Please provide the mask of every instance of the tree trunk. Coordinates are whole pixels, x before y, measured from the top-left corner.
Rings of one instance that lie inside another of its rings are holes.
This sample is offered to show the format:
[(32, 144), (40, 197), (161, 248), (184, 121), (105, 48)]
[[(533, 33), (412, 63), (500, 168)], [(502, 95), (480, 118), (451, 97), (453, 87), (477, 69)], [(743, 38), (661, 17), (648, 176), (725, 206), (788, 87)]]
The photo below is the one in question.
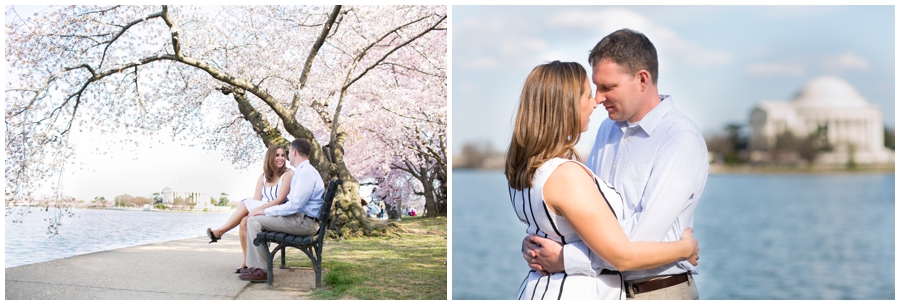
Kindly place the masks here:
[(437, 179), (439, 183), (439, 187), (437, 190), (436, 195), (437, 203), (436, 201), (437, 209), (437, 215), (446, 216), (447, 214), (447, 182), (446, 167), (442, 167), (438, 175)]
[(402, 218), (402, 213), (400, 209), (400, 204), (395, 205), (393, 204), (388, 207), (389, 213), (388, 211), (389, 219), (394, 220), (401, 220)]
[(425, 198), (425, 210), (429, 212), (424, 214), (423, 216), (432, 217), (438, 217), (438, 212), (436, 207), (435, 194), (435, 190), (433, 184), (433, 176), (425, 174), (426, 179), (421, 180), (423, 187), (423, 194)]
[[(343, 143), (346, 139), (346, 135), (339, 132), (336, 139), (324, 147), (318, 142), (311, 132), (291, 118), (281, 118), (285, 128), (294, 138), (303, 138), (309, 141), (312, 147), (309, 158), (309, 162), (320, 174), (324, 182), (327, 183), (339, 177), (344, 182), (334, 198), (330, 224), (330, 228), (338, 237), (367, 236), (375, 236), (388, 233), (388, 226), (370, 222), (360, 205), (359, 184), (346, 167), (343, 156)], [(287, 147), (291, 144), (281, 133), (278, 129), (269, 124), (255, 109), (249, 101), (244, 90), (237, 88), (223, 88), (218, 89), (227, 95), (232, 93), (245, 120), (249, 122), (266, 147), (277, 145)]]

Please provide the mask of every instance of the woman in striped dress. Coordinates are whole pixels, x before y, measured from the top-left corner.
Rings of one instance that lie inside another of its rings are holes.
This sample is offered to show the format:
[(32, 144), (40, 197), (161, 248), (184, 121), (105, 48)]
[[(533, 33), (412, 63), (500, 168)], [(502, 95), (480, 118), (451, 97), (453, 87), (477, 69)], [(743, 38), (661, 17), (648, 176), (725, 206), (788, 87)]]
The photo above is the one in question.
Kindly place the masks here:
[[(542, 236), (564, 244), (581, 240), (595, 253), (618, 270), (648, 269), (684, 259), (696, 265), (698, 246), (689, 229), (684, 232), (680, 241), (663, 243), (643, 242), (630, 242), (619, 225), (615, 215), (620, 214), (624, 206), (620, 197), (610, 185), (598, 179), (579, 161), (574, 147), (583, 132), (587, 130), (590, 116), (598, 104), (591, 96), (592, 91), (584, 68), (579, 63), (554, 61), (537, 67), (530, 73), (523, 88), (510, 146), (508, 151), (505, 172), (509, 185), (509, 195), (518, 218), (528, 226), (527, 233)], [(618, 271), (605, 270), (597, 277), (586, 275), (561, 273), (545, 274), (531, 269), (521, 285), (518, 294), (518, 299), (624, 299), (623, 281)]]
[(231, 216), (219, 229), (207, 229), (207, 234), (211, 239), (210, 243), (215, 242), (225, 233), (239, 225), (239, 236), (244, 258), (240, 268), (235, 269), (235, 273), (239, 273), (243, 270), (247, 270), (246, 265), (246, 248), (247, 244), (246, 227), (247, 218), (252, 212), (285, 202), (290, 189), (290, 182), (294, 172), (287, 167), (285, 148), (273, 144), (267, 151), (264, 161), (264, 170), (257, 182), (253, 199), (242, 200), (236, 211)]

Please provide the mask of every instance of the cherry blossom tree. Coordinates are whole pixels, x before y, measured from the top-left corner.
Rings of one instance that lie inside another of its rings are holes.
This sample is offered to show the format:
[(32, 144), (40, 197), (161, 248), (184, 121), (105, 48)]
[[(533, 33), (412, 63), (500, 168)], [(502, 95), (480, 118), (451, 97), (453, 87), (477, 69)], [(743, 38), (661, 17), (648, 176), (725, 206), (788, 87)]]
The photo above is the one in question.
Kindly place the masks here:
[[(389, 166), (390, 172), (387, 179), (389, 188), (380, 189), (383, 197), (394, 192), (423, 196), (428, 216), (437, 216), (446, 215), (447, 181), (446, 111), (436, 110), (425, 107), (442, 107), (438, 103), (428, 104), (423, 104), (416, 107), (404, 107), (398, 110), (384, 109), (393, 116), (392, 128), (370, 129), (369, 131), (385, 145), (392, 153), (392, 159)], [(405, 182), (413, 177), (418, 183)], [(400, 180), (396, 184), (393, 180)]]
[[(368, 222), (360, 210), (357, 176), (373, 173), (392, 161), (393, 150), (388, 150), (367, 131), (386, 128), (383, 108), (398, 112), (423, 100), (427, 104), (446, 104), (446, 6), (248, 6), (201, 7), (161, 6), (55, 6), (32, 18), (7, 21), (6, 59), (10, 70), (6, 93), (6, 201), (27, 198), (37, 186), (58, 177), (67, 160), (75, 153), (68, 137), (75, 131), (91, 130), (103, 133), (146, 134), (165, 133), (200, 140), (207, 149), (220, 151), (238, 167), (245, 167), (260, 159), (268, 145), (288, 146), (289, 138), (307, 138), (314, 146), (309, 160), (327, 182), (338, 177), (345, 182), (336, 199), (333, 217), (337, 234), (375, 234), (386, 229)], [(428, 116), (446, 116), (446, 107), (422, 107)]]
[(419, 195), (415, 194), (415, 190), (419, 182), (406, 172), (396, 169), (392, 169), (383, 177), (383, 181), (379, 185), (375, 195), (383, 200), (390, 219), (400, 219), (402, 214), (404, 202), (408, 207)]

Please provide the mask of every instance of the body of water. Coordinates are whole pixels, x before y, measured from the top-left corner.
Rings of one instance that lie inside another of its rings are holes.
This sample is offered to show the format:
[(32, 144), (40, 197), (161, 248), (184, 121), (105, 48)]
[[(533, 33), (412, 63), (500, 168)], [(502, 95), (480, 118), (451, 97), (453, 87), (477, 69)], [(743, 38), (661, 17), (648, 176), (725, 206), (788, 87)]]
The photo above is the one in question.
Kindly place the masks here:
[[(48, 237), (47, 232), (48, 222), (44, 220), (50, 214), (35, 208), (23, 218), (16, 215), (7, 216), (5, 222), (5, 264), (6, 268), (47, 261), (84, 254), (174, 240), (206, 236), (206, 228), (219, 226), (226, 221), (230, 213), (193, 213), (108, 210), (75, 210), (72, 218), (64, 217), (57, 236)], [(22, 223), (11, 222), (21, 219)]]
[[(792, 174), (772, 175), (724, 174), (710, 175), (695, 214), (694, 233), (701, 247), (700, 274), (695, 277), (702, 299), (895, 299), (895, 176), (891, 173), (817, 175)], [(512, 210), (502, 171), (453, 171), (453, 260), (452, 299), (512, 299), (529, 269), (520, 254), (521, 241), (525, 236), (526, 225), (519, 222)]]

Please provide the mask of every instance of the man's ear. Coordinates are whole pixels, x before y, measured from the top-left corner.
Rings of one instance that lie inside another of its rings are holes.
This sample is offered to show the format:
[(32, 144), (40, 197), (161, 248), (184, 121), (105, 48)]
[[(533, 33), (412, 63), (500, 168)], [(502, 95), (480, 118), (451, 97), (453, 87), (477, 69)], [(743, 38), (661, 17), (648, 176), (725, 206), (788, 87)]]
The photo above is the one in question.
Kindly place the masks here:
[(652, 78), (649, 72), (650, 71), (644, 70), (643, 69), (638, 71), (636, 77), (638, 77), (640, 82), (641, 90), (641, 92), (644, 92), (651, 84), (652, 86)]

